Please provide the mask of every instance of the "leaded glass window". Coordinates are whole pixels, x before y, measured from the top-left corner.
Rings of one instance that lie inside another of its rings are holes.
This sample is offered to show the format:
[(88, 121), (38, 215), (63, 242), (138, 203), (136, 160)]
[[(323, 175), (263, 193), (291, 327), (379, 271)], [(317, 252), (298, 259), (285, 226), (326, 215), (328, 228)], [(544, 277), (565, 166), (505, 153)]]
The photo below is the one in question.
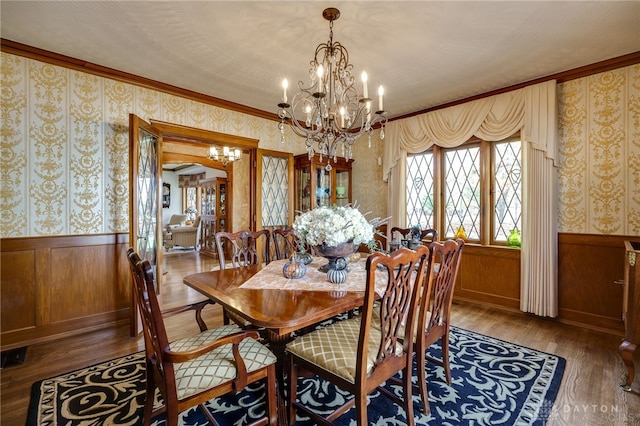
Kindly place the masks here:
[(288, 187), (289, 189), (288, 170), (288, 158), (263, 155), (262, 158), (262, 228), (287, 226), (289, 222)]
[(444, 151), (444, 224), (446, 237), (453, 237), (459, 228), (463, 227), (468, 239), (473, 240), (480, 240), (480, 146)]
[(504, 140), (496, 142), (483, 141), (476, 138), (456, 148), (444, 148), (436, 146), (423, 153), (408, 155), (406, 165), (406, 197), (407, 207), (406, 226), (419, 225), (422, 229), (435, 228), (443, 240), (462, 234), (467, 241), (483, 244), (505, 245), (513, 229), (522, 230), (522, 174), (521, 143), (518, 134)]
[(521, 230), (521, 217), (522, 213), (521, 190), (521, 144), (518, 140), (517, 142), (502, 142), (493, 144), (494, 165), (493, 188), (493, 211), (494, 215), (493, 230), (493, 239), (496, 241), (506, 242), (511, 230), (516, 229)]
[(407, 157), (407, 226), (419, 225), (421, 229), (434, 228), (434, 190), (433, 167), (433, 152), (427, 152), (425, 153)]

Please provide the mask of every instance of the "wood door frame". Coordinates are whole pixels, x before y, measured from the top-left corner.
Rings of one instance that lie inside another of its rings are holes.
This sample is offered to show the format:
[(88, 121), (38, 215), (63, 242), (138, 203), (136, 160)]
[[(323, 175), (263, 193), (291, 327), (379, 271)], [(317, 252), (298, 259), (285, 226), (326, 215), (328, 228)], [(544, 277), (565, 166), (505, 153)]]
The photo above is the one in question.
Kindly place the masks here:
[[(139, 146), (140, 128), (157, 138), (156, 145), (156, 166), (157, 182), (156, 201), (155, 258), (154, 268), (156, 276), (158, 293), (160, 293), (160, 278), (162, 274), (162, 251), (159, 245), (163, 237), (161, 224), (162, 212), (162, 169), (161, 165), (162, 151), (162, 132), (144, 119), (132, 113), (129, 116), (129, 215), (130, 219), (129, 226), (129, 244), (144, 260), (148, 257), (139, 252), (138, 229), (139, 213), (137, 208), (138, 202), (136, 183), (138, 178), (139, 156)], [(137, 309), (136, 292), (132, 290), (130, 301), (130, 335), (135, 336), (141, 331), (141, 325)]]
[(189, 163), (195, 163), (207, 167), (227, 172), (227, 204), (229, 211), (227, 218), (227, 229), (233, 230), (233, 214), (232, 210), (234, 185), (233, 178), (234, 163), (230, 161), (225, 168), (221, 162), (212, 160), (207, 157), (211, 146), (223, 147), (224, 145), (242, 149), (244, 155), (248, 154), (250, 163), (249, 172), (249, 221), (251, 229), (255, 231), (256, 215), (256, 199), (257, 177), (255, 169), (255, 161), (259, 140), (228, 134), (150, 119), (151, 124), (161, 131), (163, 148), (161, 163), (176, 163), (180, 164)]

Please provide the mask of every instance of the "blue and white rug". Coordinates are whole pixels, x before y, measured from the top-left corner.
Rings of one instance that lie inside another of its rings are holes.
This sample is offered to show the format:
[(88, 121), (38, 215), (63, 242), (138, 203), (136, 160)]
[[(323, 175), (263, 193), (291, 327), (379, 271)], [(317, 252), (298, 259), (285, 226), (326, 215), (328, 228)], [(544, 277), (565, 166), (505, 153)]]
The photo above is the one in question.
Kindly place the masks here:
[[(416, 425), (544, 425), (551, 413), (565, 367), (565, 360), (560, 357), (462, 329), (452, 327), (450, 338), (450, 362), (452, 378), (451, 386), (447, 385), (442, 368), (427, 362), (429, 399), (431, 410), (430, 416), (423, 415), (418, 393), (413, 394)], [(132, 425), (141, 424), (145, 390), (144, 353), (138, 353), (35, 383), (32, 389), (27, 425)], [(232, 397), (218, 398), (208, 402), (207, 406), (221, 425), (244, 425), (264, 415), (263, 384), (257, 384)], [(299, 378), (298, 397), (321, 413), (328, 407), (339, 406), (351, 395), (318, 378)], [(369, 424), (374, 425), (406, 425), (406, 417), (403, 410), (378, 393), (372, 393), (368, 408)], [(181, 424), (186, 426), (207, 424), (200, 410), (194, 408), (181, 414)], [(336, 420), (337, 425), (355, 425), (353, 409)], [(440, 358), (440, 346), (434, 345), (429, 350), (430, 355)], [(310, 420), (298, 417), (296, 425), (311, 425)], [(165, 425), (164, 419), (159, 416), (151, 424), (158, 426)], [(389, 389), (401, 394), (399, 386), (389, 385)]]

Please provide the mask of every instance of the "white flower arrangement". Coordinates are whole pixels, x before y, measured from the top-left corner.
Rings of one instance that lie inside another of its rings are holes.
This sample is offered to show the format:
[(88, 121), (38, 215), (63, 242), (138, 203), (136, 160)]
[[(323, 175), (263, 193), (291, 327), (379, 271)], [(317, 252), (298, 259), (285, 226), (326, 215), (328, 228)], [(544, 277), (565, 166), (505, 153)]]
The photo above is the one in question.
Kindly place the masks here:
[(294, 220), (293, 229), (303, 247), (309, 246), (324, 245), (334, 247), (346, 242), (352, 242), (356, 246), (364, 243), (371, 249), (375, 247), (374, 235), (376, 231), (374, 227), (384, 222), (377, 219), (370, 221), (356, 208), (348, 205), (345, 206), (320, 207), (298, 215)]

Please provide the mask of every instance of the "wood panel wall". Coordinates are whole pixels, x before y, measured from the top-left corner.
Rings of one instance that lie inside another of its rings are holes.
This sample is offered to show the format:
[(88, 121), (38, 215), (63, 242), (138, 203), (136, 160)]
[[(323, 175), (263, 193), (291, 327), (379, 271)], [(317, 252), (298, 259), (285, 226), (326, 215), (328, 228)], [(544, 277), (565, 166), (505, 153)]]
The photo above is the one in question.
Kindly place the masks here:
[(128, 321), (131, 292), (130, 274), (126, 256), (128, 245), (128, 234), (105, 234), (101, 235), (18, 238), (5, 238), (0, 241), (1, 249), (0, 257), (1, 273), (1, 351), (114, 325), (120, 321)]
[[(623, 336), (624, 326), (621, 318), (622, 310), (623, 287), (618, 282), (624, 278), (624, 241), (638, 237), (563, 233), (558, 235), (558, 298), (559, 312), (556, 321)], [(488, 305), (512, 311), (519, 311), (520, 301), (520, 250), (503, 247), (485, 247), (469, 244), (464, 249), (454, 299), (468, 302)]]
[(471, 244), (466, 244), (464, 247), (454, 295), (454, 299), (490, 305), (515, 311), (519, 309), (520, 291), (520, 250), (506, 247), (490, 247)]
[[(129, 237), (125, 234), (21, 238), (8, 238), (0, 240), (1, 289), (1, 350), (6, 350), (106, 327), (129, 320), (130, 276), (126, 256)], [(558, 241), (559, 315), (557, 321), (623, 335), (622, 308), (622, 286), (615, 283), (624, 277), (624, 241), (638, 237), (573, 234), (559, 234)], [(485, 247), (469, 244), (465, 246), (454, 299), (518, 311), (520, 301), (520, 250), (503, 247)]]
[(565, 233), (559, 235), (558, 243), (559, 247), (558, 265), (559, 289), (558, 293), (559, 305), (559, 319), (565, 322), (578, 325), (587, 325), (592, 328), (623, 335), (624, 325), (622, 320), (623, 286), (615, 281), (623, 282), (624, 270), (625, 240), (635, 239), (639, 237)]

